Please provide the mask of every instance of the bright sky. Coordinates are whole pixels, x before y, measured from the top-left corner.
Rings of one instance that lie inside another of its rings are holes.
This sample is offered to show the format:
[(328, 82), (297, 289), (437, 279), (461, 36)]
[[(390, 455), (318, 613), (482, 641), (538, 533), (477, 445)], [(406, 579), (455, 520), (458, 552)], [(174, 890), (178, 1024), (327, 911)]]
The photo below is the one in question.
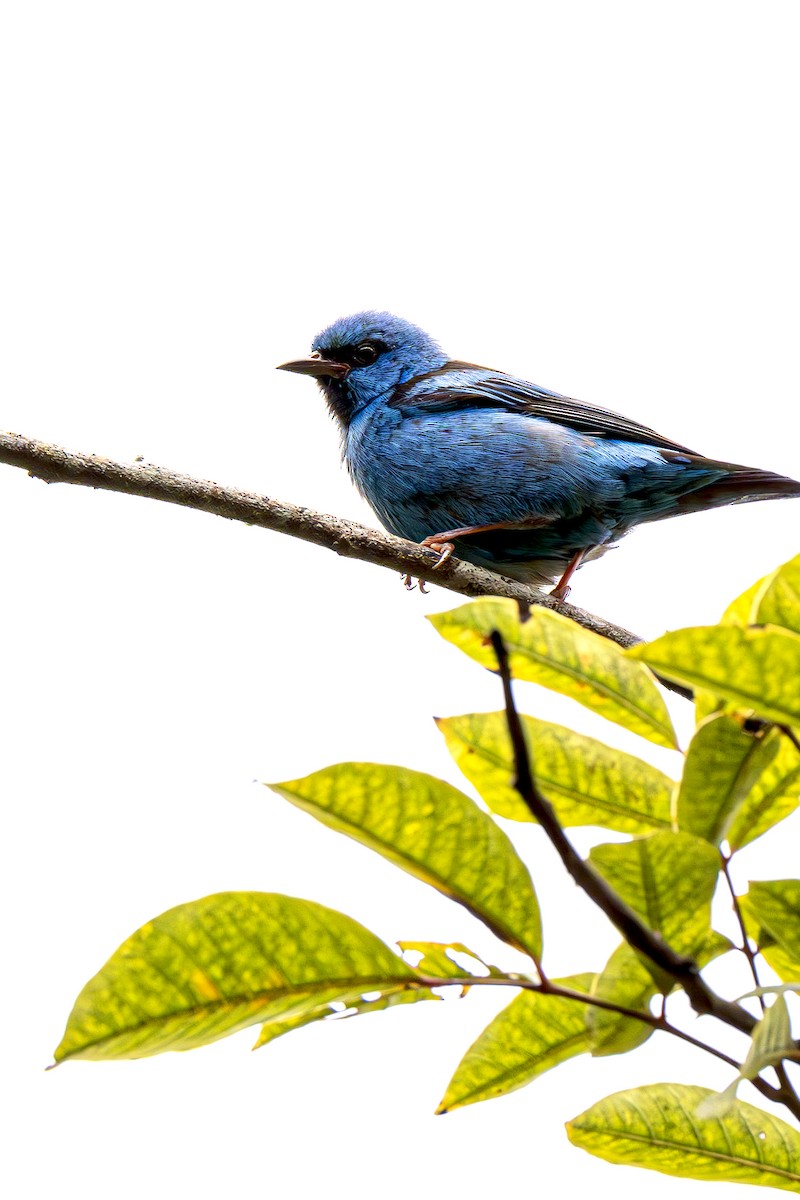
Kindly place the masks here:
[[(317, 329), (349, 311), (386, 307), (428, 328), (454, 356), (496, 366), (633, 417), (711, 455), (800, 476), (798, 448), (798, 7), (792, 3), (371, 3), (30, 3), (5, 5), (0, 27), (3, 426), (75, 449), (166, 466), (375, 524), (339, 466), (336, 434), (312, 383), (272, 368), (306, 352)], [(462, 1053), (508, 996), (481, 995), (305, 1030), (251, 1056), (255, 1029), (201, 1051), (113, 1065), (71, 1064), (45, 1075), (76, 993), (127, 935), (167, 907), (221, 890), (251, 888), (313, 898), (354, 916), (383, 937), (462, 940), (511, 968), (517, 961), (462, 910), (259, 787), (348, 758), (400, 763), (460, 781), (430, 717), (500, 707), (498, 683), (439, 640), (423, 616), (460, 602), (442, 591), (407, 594), (393, 574), (276, 535), (143, 500), (51, 485), (0, 468), (4, 521), (3, 788), (6, 806), (5, 1076), (11, 1081), (10, 1196), (117, 1196), (408, 1196), (410, 1190), (532, 1193), (557, 1181), (567, 1195), (605, 1185), (619, 1197), (675, 1195), (670, 1178), (607, 1166), (568, 1145), (562, 1123), (613, 1090), (666, 1080), (725, 1087), (730, 1073), (679, 1044), (652, 1043), (632, 1056), (567, 1064), (511, 1097), (436, 1119), (431, 1115)], [(798, 552), (798, 507), (790, 501), (728, 509), (650, 527), (577, 576), (574, 602), (643, 634), (712, 621), (747, 584)], [(541, 892), (550, 973), (599, 969), (616, 940), (564, 877), (537, 830), (511, 830)], [(519, 686), (520, 705), (678, 769), (672, 758), (530, 685)], [(776, 839), (743, 854), (739, 880), (796, 874), (797, 818)], [(686, 1200), (707, 1189), (681, 1183)]]

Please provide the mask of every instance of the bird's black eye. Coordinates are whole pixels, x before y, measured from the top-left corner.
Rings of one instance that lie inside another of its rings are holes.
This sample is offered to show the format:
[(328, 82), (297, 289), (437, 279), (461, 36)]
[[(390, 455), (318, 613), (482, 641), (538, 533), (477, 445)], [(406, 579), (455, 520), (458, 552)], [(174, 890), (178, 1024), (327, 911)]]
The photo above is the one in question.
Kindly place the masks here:
[(356, 346), (352, 353), (354, 364), (358, 366), (365, 366), (372, 365), (379, 358), (380, 349), (379, 345), (372, 341), (366, 340)]

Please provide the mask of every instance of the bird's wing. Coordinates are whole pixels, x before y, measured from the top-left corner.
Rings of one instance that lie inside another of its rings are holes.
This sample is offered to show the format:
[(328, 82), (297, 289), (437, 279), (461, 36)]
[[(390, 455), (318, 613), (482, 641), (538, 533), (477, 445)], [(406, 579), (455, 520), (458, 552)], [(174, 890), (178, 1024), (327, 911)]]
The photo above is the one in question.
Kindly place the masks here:
[(663, 449), (689, 454), (694, 452), (647, 427), (607, 410), (586, 404), (505, 374), (471, 364), (453, 361), (430, 373), (413, 378), (396, 388), (388, 405), (402, 411), (433, 412), (452, 412), (484, 407), (502, 409), (568, 426), (580, 432), (595, 437), (643, 443)]

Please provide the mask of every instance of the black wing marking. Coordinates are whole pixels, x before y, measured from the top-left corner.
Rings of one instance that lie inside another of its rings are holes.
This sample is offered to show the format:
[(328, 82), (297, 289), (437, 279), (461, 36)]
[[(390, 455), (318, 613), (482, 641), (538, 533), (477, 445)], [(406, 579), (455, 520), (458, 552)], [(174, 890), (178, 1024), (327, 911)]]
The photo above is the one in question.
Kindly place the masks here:
[[(594, 437), (624, 440), (652, 445), (659, 448), (695, 455), (688, 447), (666, 438), (650, 428), (607, 410), (582, 403), (574, 399), (551, 392), (526, 381), (468, 363), (453, 361), (436, 370), (409, 380), (396, 389), (389, 405), (404, 411), (452, 412), (477, 408), (495, 408), (553, 421)], [(474, 378), (447, 387), (446, 378), (450, 373), (474, 373)]]

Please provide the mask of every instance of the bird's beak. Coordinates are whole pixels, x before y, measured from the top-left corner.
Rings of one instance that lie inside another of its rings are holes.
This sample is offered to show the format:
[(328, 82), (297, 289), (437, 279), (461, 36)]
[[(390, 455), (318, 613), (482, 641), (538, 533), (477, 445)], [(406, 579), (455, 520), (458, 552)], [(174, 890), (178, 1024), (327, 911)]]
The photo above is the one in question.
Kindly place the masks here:
[(348, 375), (350, 369), (347, 365), (322, 358), (317, 355), (304, 359), (284, 363), (276, 368), (280, 370), (308, 375), (314, 377), (327, 377), (342, 380)]

